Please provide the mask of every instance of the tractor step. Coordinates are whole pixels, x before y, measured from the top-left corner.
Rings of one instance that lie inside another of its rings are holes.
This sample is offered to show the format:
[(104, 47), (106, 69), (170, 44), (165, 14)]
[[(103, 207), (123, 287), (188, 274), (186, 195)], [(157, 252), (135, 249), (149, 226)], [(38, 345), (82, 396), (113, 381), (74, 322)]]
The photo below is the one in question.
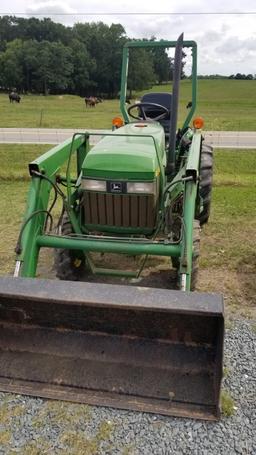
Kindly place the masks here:
[(222, 371), (222, 361), (224, 330), (222, 296), (203, 293), (189, 293), (151, 288), (88, 283), (4, 277), (0, 279), (0, 390), (36, 396), (178, 416), (215, 420), (219, 417), (219, 400)]

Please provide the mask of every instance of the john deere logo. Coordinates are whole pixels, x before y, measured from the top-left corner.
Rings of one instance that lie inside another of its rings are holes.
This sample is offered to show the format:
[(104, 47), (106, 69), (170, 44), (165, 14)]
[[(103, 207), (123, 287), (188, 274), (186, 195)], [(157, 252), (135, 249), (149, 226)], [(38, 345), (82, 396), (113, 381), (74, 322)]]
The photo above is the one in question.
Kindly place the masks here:
[(119, 182), (111, 182), (111, 192), (121, 192), (122, 188), (122, 184)]
[(122, 189), (122, 184), (118, 182), (119, 183), (111, 182), (111, 191), (117, 191), (119, 193)]
[(107, 191), (113, 193), (126, 193), (126, 182), (117, 182), (109, 181), (111, 182), (107, 182)]

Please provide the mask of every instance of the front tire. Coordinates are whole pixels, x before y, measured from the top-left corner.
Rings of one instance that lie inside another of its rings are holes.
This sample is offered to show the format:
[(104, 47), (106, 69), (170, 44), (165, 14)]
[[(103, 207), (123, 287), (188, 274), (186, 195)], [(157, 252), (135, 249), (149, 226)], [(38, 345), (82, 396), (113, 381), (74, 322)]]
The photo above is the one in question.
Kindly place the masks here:
[[(84, 253), (81, 251), (65, 249), (55, 249), (55, 263), (56, 275), (60, 280), (77, 281), (81, 280), (85, 273), (86, 269), (86, 261)], [(67, 236), (73, 233), (73, 229), (68, 217), (65, 213), (61, 225), (61, 233), (63, 236)]]
[(210, 145), (202, 144), (201, 156), (200, 171), (200, 176), (199, 193), (203, 204), (203, 208), (202, 212), (198, 215), (197, 219), (199, 220), (201, 226), (206, 223), (207, 223), (210, 215), (211, 199), (212, 188), (213, 172), (213, 149)]
[[(192, 264), (191, 279), (191, 283), (190, 287), (191, 291), (194, 291), (196, 286), (198, 274), (199, 266), (200, 244), (200, 230), (201, 232), (200, 224), (199, 220), (194, 219), (193, 224), (193, 249)], [(171, 257), (172, 266), (178, 271), (178, 270), (180, 266), (180, 258), (175, 257)], [(180, 287), (180, 282), (178, 282), (178, 287)], [(178, 277), (178, 281), (180, 279), (179, 275)]]

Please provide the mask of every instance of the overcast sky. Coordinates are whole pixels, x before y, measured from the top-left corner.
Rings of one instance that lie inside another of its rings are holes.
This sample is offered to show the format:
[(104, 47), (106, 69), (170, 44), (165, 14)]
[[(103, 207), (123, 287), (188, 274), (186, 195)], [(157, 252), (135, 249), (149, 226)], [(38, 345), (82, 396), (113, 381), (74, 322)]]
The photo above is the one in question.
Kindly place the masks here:
[[(25, 13), (42, 14), (42, 16), (51, 17), (54, 21), (69, 25), (80, 22), (102, 21), (108, 24), (115, 23), (121, 23), (124, 27), (128, 36), (134, 38), (149, 38), (153, 35), (160, 39), (175, 40), (180, 33), (184, 32), (185, 40), (195, 40), (198, 44), (198, 74), (224, 74), (228, 75), (239, 72), (256, 74), (256, 14), (240, 15), (198, 15), (184, 16), (182, 12), (256, 12), (256, 0), (207, 0), (179, 0), (179, 2), (168, 0), (151, 1), (147, 0), (119, 0), (118, 2), (109, 0), (77, 0), (73, 1), (57, 0), (1, 0), (0, 7), (0, 15), (6, 14)], [(137, 14), (122, 16), (117, 13), (137, 13)], [(104, 16), (100, 13), (116, 13), (109, 16)], [(159, 13), (151, 15), (143, 15), (139, 13)], [(170, 15), (166, 13), (182, 13), (178, 15)], [(50, 16), (54, 13), (59, 13), (59, 15)]]

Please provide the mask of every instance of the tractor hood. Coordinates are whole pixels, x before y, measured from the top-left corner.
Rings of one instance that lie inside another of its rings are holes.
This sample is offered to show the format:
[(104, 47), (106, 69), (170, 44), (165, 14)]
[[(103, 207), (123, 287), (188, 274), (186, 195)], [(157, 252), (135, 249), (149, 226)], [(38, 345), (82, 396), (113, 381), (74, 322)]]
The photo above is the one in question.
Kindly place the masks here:
[(157, 122), (151, 123), (143, 123), (139, 122), (126, 125), (112, 132), (110, 136), (106, 136), (88, 152), (82, 167), (82, 175), (85, 179), (86, 177), (101, 178), (139, 180), (154, 180), (157, 171), (159, 173), (159, 160), (165, 166), (165, 151), (164, 147), (165, 141), (164, 131), (161, 125)]

